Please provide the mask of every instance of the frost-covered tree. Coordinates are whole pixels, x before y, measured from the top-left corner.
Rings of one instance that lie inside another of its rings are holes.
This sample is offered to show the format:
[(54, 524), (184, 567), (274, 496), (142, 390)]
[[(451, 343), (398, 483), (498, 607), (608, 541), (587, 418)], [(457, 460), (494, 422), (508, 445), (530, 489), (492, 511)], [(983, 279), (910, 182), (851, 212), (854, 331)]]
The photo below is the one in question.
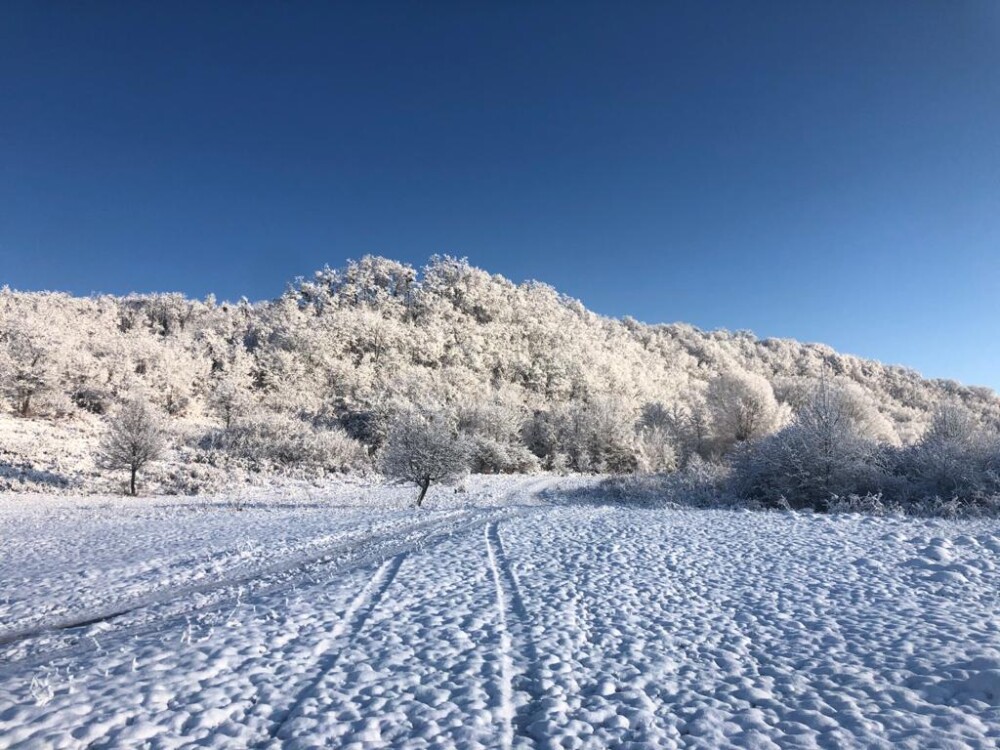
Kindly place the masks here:
[(287, 414), (276, 413), (258, 409), (237, 416), (229, 427), (220, 434), (213, 435), (213, 443), (232, 455), (248, 462), (257, 470), (280, 468), (301, 468), (334, 472), (343, 472), (360, 469), (368, 461), (363, 446), (338, 427), (326, 428), (319, 427)]
[(37, 318), (31, 321), (9, 317), (0, 319), (0, 387), (10, 400), (16, 413), (23, 417), (31, 416), (35, 400), (52, 387), (54, 378), (53, 365), (49, 348), (42, 343), (48, 338), (43, 321)]
[(679, 468), (679, 463), (674, 435), (665, 427), (641, 426), (637, 429), (636, 452), (637, 469), (644, 472), (659, 473), (673, 472)]
[(733, 459), (733, 486), (738, 495), (775, 504), (783, 500), (793, 507), (823, 507), (834, 496), (878, 492), (881, 488), (883, 475), (878, 444), (865, 434), (850, 395), (824, 378), (815, 385), (809, 398), (801, 403), (793, 422), (784, 429), (737, 452)]
[(165, 434), (158, 414), (145, 398), (135, 395), (126, 400), (112, 417), (109, 429), (100, 443), (98, 460), (101, 465), (111, 470), (124, 470), (129, 472), (129, 493), (134, 497), (137, 493), (137, 474), (151, 462), (162, 458), (166, 447)]
[(782, 399), (796, 412), (809, 406), (815, 398), (817, 382), (824, 382), (836, 395), (839, 407), (856, 426), (859, 432), (876, 441), (894, 445), (899, 444), (899, 437), (893, 425), (879, 410), (878, 405), (869, 393), (855, 381), (844, 377), (831, 377), (825, 372), (818, 378), (805, 378), (783, 379), (777, 387)]
[(732, 445), (759, 438), (772, 433), (780, 427), (787, 417), (787, 409), (783, 409), (776, 400), (771, 384), (766, 378), (755, 373), (732, 371), (723, 374), (711, 380), (706, 398), (714, 434), (723, 451)]
[(250, 381), (249, 374), (238, 365), (233, 365), (230, 369), (217, 374), (212, 380), (207, 397), (207, 402), (210, 409), (222, 422), (226, 429), (230, 429), (235, 421), (246, 414), (251, 409), (252, 399), (250, 393)]
[(635, 430), (635, 418), (627, 403), (620, 398), (609, 397), (559, 404), (549, 410), (537, 410), (525, 427), (525, 439), (529, 447), (550, 469), (590, 472), (623, 473), (636, 470), (638, 466), (637, 436)]
[(387, 477), (416, 484), (420, 490), (416, 503), (420, 507), (431, 484), (453, 480), (469, 471), (469, 448), (465, 441), (441, 416), (425, 417), (413, 412), (400, 414), (392, 425), (380, 461), (381, 470)]
[[(431, 406), (451, 413), (450, 427), (473, 442), (476, 471), (529, 471), (536, 465), (594, 472), (668, 469), (671, 451), (682, 468), (698, 457), (719, 461), (724, 452), (763, 440), (812, 398), (816, 379), (826, 377), (860, 434), (883, 447), (919, 444), (940, 405), (954, 401), (972, 412), (987, 428), (1000, 423), (1000, 400), (990, 390), (922, 378), (912, 371), (839, 354), (828, 347), (775, 339), (761, 340), (746, 332), (704, 331), (684, 324), (652, 325), (600, 316), (543, 283), (510, 281), (445, 256), (433, 258), (422, 271), (384, 258), (368, 257), (297, 282), (280, 298), (258, 303), (187, 300), (177, 295), (76, 298), (60, 293), (20, 293), (0, 288), (0, 394), (15, 412), (104, 419), (123, 394), (139, 389), (168, 414), (195, 419), (207, 412), (241, 428), (249, 453), (264, 456), (260, 465), (287, 467), (315, 466), (315, 456), (335, 456), (321, 466), (345, 465), (336, 456), (353, 451), (312, 450), (317, 442), (341, 441), (340, 426), (371, 455), (383, 450), (394, 414)], [(199, 445), (201, 450), (229, 450), (213, 428)], [(234, 417), (230, 405), (246, 397), (260, 413)], [(222, 386), (234, 362), (245, 361), (246, 379)], [(894, 473), (915, 470), (916, 463), (902, 462)], [(660, 410), (658, 419), (646, 419), (649, 404)], [(281, 440), (284, 428), (295, 427), (293, 440)], [(266, 456), (307, 457), (275, 461)]]
[(986, 426), (970, 410), (958, 403), (945, 403), (936, 411), (929, 429), (919, 442), (901, 453), (897, 473), (905, 481), (905, 494), (911, 499), (975, 500), (991, 495), (1000, 495), (1000, 436), (996, 429)]

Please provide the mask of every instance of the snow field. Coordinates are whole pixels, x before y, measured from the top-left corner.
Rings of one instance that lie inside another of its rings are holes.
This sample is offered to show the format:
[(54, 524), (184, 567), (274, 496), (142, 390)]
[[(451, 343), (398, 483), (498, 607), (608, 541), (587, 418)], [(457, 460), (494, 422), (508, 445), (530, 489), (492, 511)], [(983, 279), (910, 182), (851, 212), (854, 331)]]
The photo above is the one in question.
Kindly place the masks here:
[[(536, 632), (544, 701), (526, 729), (540, 747), (996, 747), (1000, 734), (1000, 626), (996, 553), (980, 554), (1000, 541), (995, 523), (961, 524), (852, 517), (683, 511), (594, 511), (586, 518), (549, 519), (526, 533), (510, 533), (511, 551)], [(913, 560), (923, 560), (931, 539), (954, 540), (951, 547), (964, 550), (961, 563), (979, 575), (944, 581), (913, 574)]]
[[(17, 514), (0, 515), (0, 527), (26, 537), (0, 558), (4, 581), (20, 576), (7, 604), (0, 598), (0, 623), (36, 629), (0, 647), (0, 746), (9, 747), (446, 748), (993, 748), (1000, 740), (1000, 525), (988, 520), (951, 521), (742, 512), (638, 510), (618, 507), (540, 506), (531, 496), (546, 485), (520, 482), (489, 490), (511, 508), (472, 504), (450, 510), (376, 512), (348, 508), (150, 509), (146, 525), (113, 513), (40, 512), (32, 524)], [(199, 609), (187, 607), (189, 576), (204, 576), (201, 557), (237, 548), (249, 537), (254, 545), (246, 567), (227, 563)], [(84, 627), (58, 629), (59, 622), (120, 597), (137, 605), (130, 611)], [(71, 559), (82, 569), (115, 569), (72, 594)], [(160, 568), (144, 564), (144, 549), (161, 558)], [(33, 603), (48, 606), (43, 615), (27, 617)]]

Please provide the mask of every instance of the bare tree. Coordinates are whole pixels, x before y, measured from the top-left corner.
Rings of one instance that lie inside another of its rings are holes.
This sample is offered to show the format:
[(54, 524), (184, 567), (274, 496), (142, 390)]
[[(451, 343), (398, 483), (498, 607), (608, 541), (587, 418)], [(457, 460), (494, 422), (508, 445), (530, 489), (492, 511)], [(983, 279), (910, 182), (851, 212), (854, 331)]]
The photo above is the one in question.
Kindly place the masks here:
[(130, 472), (129, 492), (133, 496), (137, 495), (137, 474), (150, 462), (161, 458), (165, 449), (165, 439), (159, 417), (147, 401), (140, 397), (133, 397), (124, 403), (112, 418), (111, 427), (100, 444), (99, 453), (99, 461), (102, 466), (111, 469), (124, 469)]
[(420, 507), (431, 483), (452, 480), (468, 471), (470, 460), (468, 445), (463, 437), (458, 435), (440, 417), (427, 419), (415, 414), (408, 413), (397, 418), (390, 430), (387, 443), (381, 458), (381, 469), (387, 476), (416, 484), (420, 490), (416, 505)]

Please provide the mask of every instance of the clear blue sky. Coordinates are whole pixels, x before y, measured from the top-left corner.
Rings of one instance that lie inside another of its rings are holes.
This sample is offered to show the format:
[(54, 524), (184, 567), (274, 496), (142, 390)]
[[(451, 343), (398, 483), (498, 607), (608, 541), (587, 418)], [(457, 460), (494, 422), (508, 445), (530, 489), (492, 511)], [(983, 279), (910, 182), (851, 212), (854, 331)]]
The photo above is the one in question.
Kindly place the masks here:
[(0, 10), (0, 283), (23, 289), (118, 292), (179, 290), (197, 296), (273, 298), (292, 277), (372, 252), (419, 264), (434, 252), (450, 253), (517, 280), (538, 277), (602, 313), (799, 338), (970, 383), (1000, 387), (1000, 2), (926, 2), (444, 3), (52, 3), (5, 2)]

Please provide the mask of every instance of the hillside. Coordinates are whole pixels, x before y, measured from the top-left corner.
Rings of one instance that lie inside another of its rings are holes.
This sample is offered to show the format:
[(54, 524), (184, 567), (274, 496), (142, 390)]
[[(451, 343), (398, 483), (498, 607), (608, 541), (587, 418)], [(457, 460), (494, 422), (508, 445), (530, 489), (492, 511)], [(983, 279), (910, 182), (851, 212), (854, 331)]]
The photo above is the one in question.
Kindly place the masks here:
[(435, 257), (421, 270), (383, 258), (366, 257), (339, 270), (326, 269), (290, 285), (282, 296), (267, 302), (192, 300), (177, 294), (81, 297), (45, 292), (0, 291), (0, 375), (6, 397), (0, 415), (0, 489), (70, 488), (88, 491), (117, 487), (121, 477), (109, 479), (94, 466), (92, 454), (108, 416), (127, 393), (142, 393), (164, 411), (171, 434), (171, 455), (150, 480), (159, 492), (199, 492), (239, 476), (249, 482), (279, 471), (307, 477), (366, 466), (380, 448), (393, 415), (405, 410), (447, 414), (452, 426), (475, 442), (475, 471), (674, 469), (696, 453), (710, 459), (723, 454), (731, 443), (716, 410), (712, 384), (726, 374), (774, 401), (770, 432), (789, 420), (804, 385), (824, 377), (845, 386), (872, 411), (872, 435), (887, 444), (907, 445), (922, 436), (940, 404), (959, 402), (986, 424), (1000, 425), (1000, 399), (989, 389), (923, 378), (911, 370), (837, 353), (826, 346), (783, 339), (759, 339), (747, 332), (705, 331), (683, 324), (652, 325), (600, 316), (541, 282), (517, 284), (449, 257)]

